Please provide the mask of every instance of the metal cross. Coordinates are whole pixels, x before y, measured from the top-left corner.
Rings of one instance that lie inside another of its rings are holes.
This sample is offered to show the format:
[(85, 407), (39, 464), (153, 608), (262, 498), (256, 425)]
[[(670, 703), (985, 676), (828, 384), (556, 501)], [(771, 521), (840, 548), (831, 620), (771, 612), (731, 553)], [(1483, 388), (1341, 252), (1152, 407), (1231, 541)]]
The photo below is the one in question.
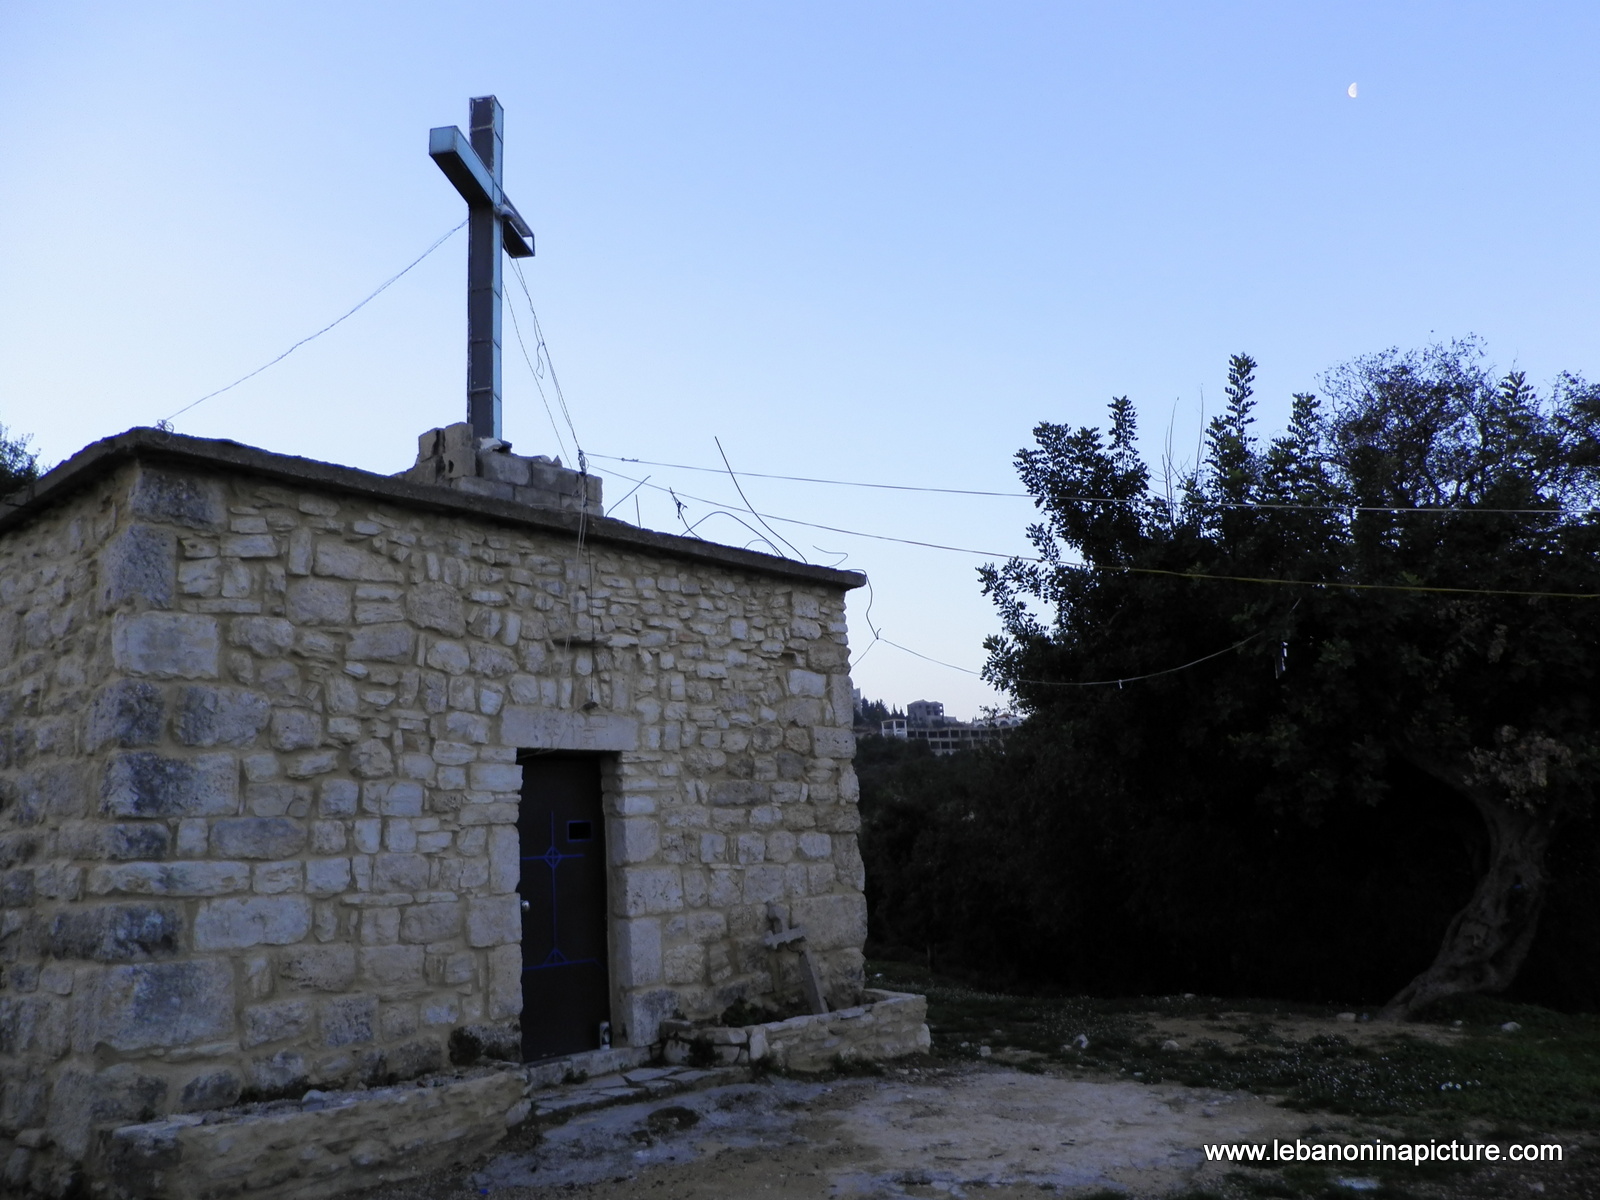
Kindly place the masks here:
[(432, 128), (429, 137), (429, 154), (467, 202), (469, 209), (468, 284), (468, 420), (476, 437), (501, 438), (501, 330), (502, 250), (517, 259), (534, 255), (532, 231), (503, 192), (503, 108), (493, 95), (470, 100), (470, 143), (456, 126)]

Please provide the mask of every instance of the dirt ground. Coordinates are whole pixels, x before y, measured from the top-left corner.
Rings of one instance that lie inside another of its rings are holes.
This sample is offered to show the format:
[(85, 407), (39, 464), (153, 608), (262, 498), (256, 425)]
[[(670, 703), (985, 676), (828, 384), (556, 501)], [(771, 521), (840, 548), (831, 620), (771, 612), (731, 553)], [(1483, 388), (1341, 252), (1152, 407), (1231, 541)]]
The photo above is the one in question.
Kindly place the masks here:
[(989, 1197), (1126, 1195), (1132, 1197), (1298, 1195), (1307, 1183), (1311, 1195), (1458, 1196), (1588, 1196), (1594, 1192), (1567, 1167), (1530, 1168), (1518, 1174), (1418, 1178), (1418, 1188), (1335, 1171), (1285, 1191), (1281, 1181), (1204, 1160), (1202, 1144), (1287, 1140), (1321, 1131), (1314, 1118), (1252, 1095), (1022, 1070), (990, 1062), (890, 1069), (886, 1075), (817, 1082), (775, 1077), (588, 1113), (559, 1126), (517, 1129), (476, 1171), (435, 1177), (370, 1193), (367, 1200), (541, 1200), (576, 1195), (635, 1200), (739, 1200), (750, 1197), (834, 1198)]

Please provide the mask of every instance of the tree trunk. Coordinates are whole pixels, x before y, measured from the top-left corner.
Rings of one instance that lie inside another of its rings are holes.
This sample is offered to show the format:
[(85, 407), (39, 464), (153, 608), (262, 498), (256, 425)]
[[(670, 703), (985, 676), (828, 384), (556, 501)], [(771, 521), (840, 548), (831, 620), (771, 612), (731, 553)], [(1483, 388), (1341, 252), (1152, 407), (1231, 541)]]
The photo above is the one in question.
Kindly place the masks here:
[(1513, 982), (1532, 944), (1547, 889), (1545, 859), (1554, 823), (1552, 812), (1533, 813), (1508, 805), (1471, 787), (1465, 790), (1485, 821), (1489, 836), (1488, 865), (1471, 898), (1450, 922), (1434, 962), (1391, 999), (1377, 1017), (1381, 1020), (1405, 1020), (1437, 1001), (1451, 995), (1502, 991)]

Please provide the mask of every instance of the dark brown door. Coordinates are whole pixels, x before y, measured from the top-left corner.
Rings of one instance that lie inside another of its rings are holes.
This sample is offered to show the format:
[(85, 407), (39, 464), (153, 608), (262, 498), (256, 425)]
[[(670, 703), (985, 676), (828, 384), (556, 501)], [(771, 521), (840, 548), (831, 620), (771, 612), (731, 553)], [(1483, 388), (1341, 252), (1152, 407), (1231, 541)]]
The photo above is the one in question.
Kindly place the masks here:
[(607, 926), (606, 866), (599, 758), (591, 755), (530, 755), (522, 757), (523, 775), (519, 824), (521, 862), (523, 1011), (521, 1021), (524, 1060), (531, 1061), (600, 1048), (603, 1028), (610, 1020)]

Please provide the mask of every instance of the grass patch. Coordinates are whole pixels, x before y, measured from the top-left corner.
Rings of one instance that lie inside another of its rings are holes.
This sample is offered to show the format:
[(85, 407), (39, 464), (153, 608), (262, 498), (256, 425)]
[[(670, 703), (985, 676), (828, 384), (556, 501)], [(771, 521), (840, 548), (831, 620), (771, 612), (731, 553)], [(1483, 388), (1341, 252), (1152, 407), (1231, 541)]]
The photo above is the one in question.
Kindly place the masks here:
[[(1094, 1075), (1272, 1094), (1289, 1107), (1380, 1122), (1400, 1137), (1450, 1137), (1466, 1131), (1490, 1140), (1526, 1137), (1531, 1131), (1590, 1131), (1600, 1128), (1600, 1016), (1572, 1015), (1478, 996), (1442, 1003), (1412, 1026), (1395, 1026), (1396, 1037), (1375, 1043), (1331, 1022), (1334, 1006), (1198, 996), (1107, 998), (1003, 994), (937, 976), (917, 965), (880, 961), (869, 964), (869, 984), (927, 994), (935, 1055), (967, 1060), (1012, 1049), (1032, 1051), (1048, 1063)], [(1158, 1020), (1179, 1017), (1198, 1024), (1203, 1034), (1172, 1043), (1160, 1036)], [(1327, 1032), (1294, 1034), (1291, 1017), (1328, 1019)], [(1460, 1031), (1446, 1041), (1422, 1036), (1427, 1025)], [(1499, 1028), (1510, 1020), (1522, 1026), (1514, 1033)]]

